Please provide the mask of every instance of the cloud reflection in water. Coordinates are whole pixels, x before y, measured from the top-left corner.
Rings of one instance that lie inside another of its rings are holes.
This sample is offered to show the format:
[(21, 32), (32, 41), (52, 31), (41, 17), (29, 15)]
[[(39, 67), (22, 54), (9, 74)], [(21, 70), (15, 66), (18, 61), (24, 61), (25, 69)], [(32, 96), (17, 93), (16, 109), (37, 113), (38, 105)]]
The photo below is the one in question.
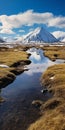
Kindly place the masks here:
[(28, 67), (29, 71), (24, 72), (28, 75), (33, 75), (35, 73), (41, 73), (45, 71), (48, 67), (55, 64), (54, 62), (53, 62), (43, 55), (43, 51), (39, 49), (32, 48), (26, 52), (31, 53), (30, 59), (32, 62)]

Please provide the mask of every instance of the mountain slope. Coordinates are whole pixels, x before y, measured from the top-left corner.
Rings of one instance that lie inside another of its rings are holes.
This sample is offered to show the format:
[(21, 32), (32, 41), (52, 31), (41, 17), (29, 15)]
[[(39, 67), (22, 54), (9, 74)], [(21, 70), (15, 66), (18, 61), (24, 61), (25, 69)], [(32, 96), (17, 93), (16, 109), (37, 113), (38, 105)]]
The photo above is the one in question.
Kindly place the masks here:
[(0, 43), (1, 43), (5, 42), (1, 37), (0, 39)]
[(30, 43), (31, 42), (44, 42), (48, 43), (57, 42), (58, 40), (50, 33), (43, 28), (41, 27), (42, 28), (39, 27), (37, 28), (33, 31), (24, 36), (23, 40), (24, 38), (24, 42)]

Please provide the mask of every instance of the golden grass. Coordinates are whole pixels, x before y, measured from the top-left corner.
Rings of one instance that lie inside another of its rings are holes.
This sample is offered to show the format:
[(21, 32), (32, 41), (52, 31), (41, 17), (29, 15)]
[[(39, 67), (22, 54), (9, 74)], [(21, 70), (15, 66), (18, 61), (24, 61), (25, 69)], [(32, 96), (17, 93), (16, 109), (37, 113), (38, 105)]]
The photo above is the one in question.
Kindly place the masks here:
[(9, 72), (15, 68), (0, 68), (0, 78), (6, 77), (8, 74), (12, 74), (13, 73)]
[[(57, 92), (57, 90), (60, 89), (62, 90), (62, 88), (65, 88), (64, 85), (65, 87), (65, 64), (57, 64), (59, 65), (55, 65), (53, 66), (48, 68), (46, 72), (42, 75), (42, 84), (43, 84), (48, 88), (54, 90), (54, 92), (58, 93)], [(51, 77), (54, 77), (52, 80)]]
[(27, 60), (28, 56), (28, 54), (26, 52), (22, 51), (18, 51), (12, 50), (14, 51), (9, 50), (11, 51), (6, 51), (2, 52), (1, 50), (0, 55), (0, 63), (10, 66), (14, 63), (15, 63), (22, 60)]
[[(44, 103), (42, 105), (40, 108), (40, 109), (42, 113), (42, 115), (35, 123), (31, 124), (27, 130), (65, 130), (65, 64), (60, 64), (56, 65), (49, 67), (46, 71), (42, 76), (41, 79), (42, 85), (46, 87), (51, 94), (51, 91), (53, 95), (51, 99), (48, 100)], [(44, 47), (45, 52), (44, 52), (46, 56), (48, 56), (50, 59), (55, 60), (61, 58), (61, 59), (65, 59), (65, 47)]]
[[(61, 64), (63, 65), (55, 65), (51, 67), (48, 68), (46, 72), (42, 75), (42, 84), (46, 86), (49, 92), (51, 90), (52, 93), (53, 91), (53, 95), (52, 98), (47, 101), (44, 103), (43, 104), (41, 107), (42, 115), (43, 116), (39, 119), (28, 128), (28, 130), (65, 130), (65, 64)], [(53, 76), (55, 77), (53, 79), (49, 79)]]
[[(22, 72), (23, 72), (24, 68), (23, 65), (24, 67), (24, 61), (26, 65), (29, 61), (28, 59), (29, 55), (28, 56), (27, 52), (23, 51), (23, 48), (14, 48), (10, 49), (3, 47), (5, 48), (0, 48), (0, 64), (6, 65), (9, 67), (7, 68), (0, 67), (0, 89), (2, 86), (2, 84), (6, 84), (4, 83), (8, 81), (4, 81), (6, 80), (4, 79), (12, 81), (16, 76), (14, 75)], [(22, 61), (22, 64), (20, 68), (19, 65), (21, 64)]]
[(44, 114), (44, 116), (43, 116), (37, 121), (28, 128), (28, 130), (65, 130), (65, 115), (63, 115), (60, 111), (59, 113), (58, 109), (54, 109), (53, 111), (49, 111)]
[(65, 46), (49, 46), (41, 48), (44, 50), (44, 55), (48, 57), (53, 61), (57, 59), (65, 59)]

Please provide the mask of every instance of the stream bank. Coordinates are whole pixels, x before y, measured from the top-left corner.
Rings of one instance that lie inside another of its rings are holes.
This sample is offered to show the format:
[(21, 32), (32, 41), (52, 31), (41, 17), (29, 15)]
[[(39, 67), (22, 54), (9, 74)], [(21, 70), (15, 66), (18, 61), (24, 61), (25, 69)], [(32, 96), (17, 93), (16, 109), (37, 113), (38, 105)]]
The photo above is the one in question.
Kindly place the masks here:
[[(45, 103), (43, 102), (40, 108), (42, 113), (41, 119), (40, 117), (37, 121), (30, 125), (30, 126), (27, 130), (53, 130), (51, 129), (56, 130), (65, 130), (65, 54), (64, 56), (65, 50), (64, 52), (65, 48), (64, 46), (62, 47), (58, 47), (54, 46), (56, 47), (51, 46), (53, 47), (47, 46), (49, 47), (44, 47), (46, 48), (44, 54), (45, 52), (45, 56), (49, 57), (52, 61), (56, 61), (55, 60), (57, 61), (55, 62), (60, 64), (56, 64), (47, 68), (47, 69), (42, 75), (41, 80), (43, 88), (44, 88), (45, 85), (45, 89), (47, 89), (50, 93), (54, 94), (52, 96), (52, 98), (48, 99)], [(61, 58), (62, 59), (64, 60), (58, 60)], [(59, 59), (57, 60), (55, 59)], [(60, 61), (62, 62), (59, 62)]]

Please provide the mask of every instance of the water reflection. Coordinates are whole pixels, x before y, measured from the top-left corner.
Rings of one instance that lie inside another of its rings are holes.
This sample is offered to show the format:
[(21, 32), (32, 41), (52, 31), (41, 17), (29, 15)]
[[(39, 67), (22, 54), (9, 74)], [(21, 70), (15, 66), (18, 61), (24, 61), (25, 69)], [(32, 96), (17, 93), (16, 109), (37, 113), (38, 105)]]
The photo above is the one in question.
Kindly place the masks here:
[[(59, 61), (53, 62), (48, 59), (49, 58), (44, 57), (43, 52), (42, 50), (33, 48), (27, 51), (30, 53), (31, 53), (30, 60), (33, 62), (30, 65), (26, 66), (29, 70), (24, 72), (24, 73), (18, 76), (17, 77), (15, 81), (11, 84), (7, 86), (8, 87), (2, 89), (2, 92), (0, 89), (1, 96), (5, 98), (6, 100), (6, 102), (1, 105), (0, 108), (0, 129), (2, 130), (6, 130), (4, 129), (8, 130), (11, 129), (11, 123), (12, 125), (13, 130), (15, 130), (16, 127), (16, 130), (21, 130), (19, 129), (26, 130), (27, 128), (28, 123), (29, 125), (32, 119), (33, 119), (34, 123), (36, 119), (36, 116), (38, 116), (39, 111), (35, 111), (37, 110), (31, 106), (31, 102), (34, 100), (41, 100), (45, 101), (52, 97), (51, 93), (47, 92), (45, 95), (41, 93), (41, 90), (42, 88), (40, 84), (40, 79), (42, 72), (44, 72), (47, 68), (48, 67), (52, 65), (60, 63), (60, 61), (58, 62)], [(25, 121), (25, 126), (26, 128), (24, 128), (24, 123)], [(16, 121), (17, 119), (18, 121), (18, 122)]]
[(36, 85), (38, 90), (39, 87), (40, 89), (41, 87), (40, 82), (39, 80), (41, 76), (42, 73), (50, 66), (55, 64), (62, 63), (60, 59), (58, 63), (58, 60), (55, 61), (57, 62), (53, 62), (43, 55), (43, 51), (40, 49), (32, 48), (30, 49), (26, 52), (31, 53), (30, 60), (31, 60), (31, 64), (25, 67), (29, 68), (28, 69), (28, 71), (26, 71), (22, 74), (18, 76), (14, 82), (7, 87), (3, 89), (2, 90), (1, 95), (7, 99), (8, 100), (15, 98), (22, 92), (20, 91), (28, 91), (30, 90), (31, 92), (34, 87), (36, 90)]
[(32, 48), (27, 51), (27, 52), (31, 54), (30, 59), (32, 62), (28, 67), (29, 71), (25, 72), (26, 74), (31, 76), (35, 73), (43, 73), (48, 67), (53, 65), (56, 64), (64, 63), (65, 61), (65, 60), (59, 59), (58, 59), (54, 62), (52, 61), (48, 58), (43, 55), (43, 51), (40, 49)]
[(40, 49), (39, 49), (34, 48), (30, 49), (26, 52), (31, 53), (30, 60), (31, 60), (31, 64), (25, 67), (29, 68), (28, 69), (28, 71), (26, 71), (22, 74), (18, 76), (17, 76), (16, 80), (11, 84), (7, 86), (9, 87), (3, 88), (1, 93), (3, 97), (5, 97), (6, 100), (14, 100), (19, 94), (23, 92), (24, 93), (28, 91), (28, 92), (32, 92), (33, 88), (35, 91), (35, 88), (37, 92), (39, 87), (39, 91), (41, 89), (40, 80), (41, 74), (46, 70), (48, 66), (54, 65), (55, 63), (51, 61), (43, 55), (43, 51)]
[(43, 51), (40, 49), (32, 48), (30, 49), (26, 52), (31, 53), (30, 60), (31, 60), (31, 64), (25, 67), (29, 68), (28, 69), (28, 71), (26, 71), (22, 74), (18, 76), (17, 77), (16, 79), (12, 84), (8, 85), (8, 87), (2, 89), (1, 95), (8, 100), (15, 98), (22, 92), (20, 91), (28, 91), (30, 90), (31, 92), (34, 87), (36, 90), (36, 85), (38, 90), (38, 88), (41, 88), (40, 82), (39, 80), (41, 76), (42, 73), (50, 66), (56, 64), (61, 63), (64, 61), (62, 60), (57, 60), (54, 62), (53, 62), (43, 55)]
[(40, 49), (31, 48), (31, 49), (26, 52), (31, 53), (30, 59), (32, 62), (28, 67), (29, 71), (28, 72), (24, 72), (28, 75), (33, 75), (35, 73), (40, 73), (44, 72), (47, 68), (48, 67), (55, 64), (55, 62), (53, 62), (43, 55), (43, 51)]

